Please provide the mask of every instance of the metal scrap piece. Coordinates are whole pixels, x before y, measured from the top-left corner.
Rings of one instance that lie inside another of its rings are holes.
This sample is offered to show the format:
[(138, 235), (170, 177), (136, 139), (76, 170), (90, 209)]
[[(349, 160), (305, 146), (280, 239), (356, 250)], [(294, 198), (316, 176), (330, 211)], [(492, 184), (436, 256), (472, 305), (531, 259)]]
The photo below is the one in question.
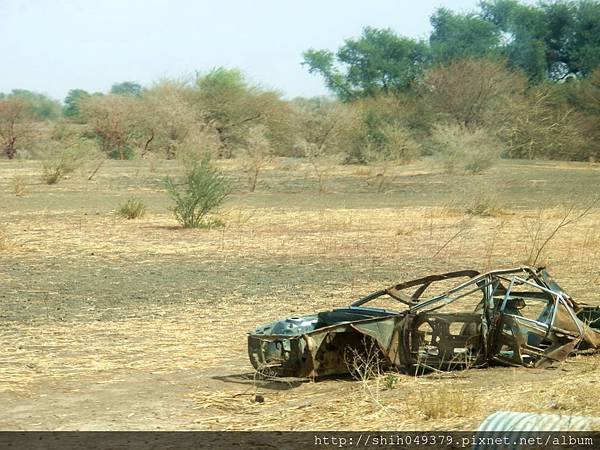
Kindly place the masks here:
[[(248, 333), (248, 353), (253, 367), (272, 375), (290, 377), (316, 377), (350, 372), (348, 354), (358, 355), (375, 351), (381, 364), (409, 373), (498, 365), (544, 367), (564, 359), (577, 350), (600, 349), (600, 308), (576, 303), (542, 268), (522, 267), (494, 270), (484, 273), (468, 270), (433, 275), (397, 284), (362, 297), (347, 307), (303, 317), (295, 317), (269, 323)], [(397, 300), (401, 309), (397, 311), (366, 306), (380, 298)], [(458, 282), (455, 287), (435, 293), (436, 285), (449, 280)], [(426, 292), (435, 292), (432, 296), (425, 296)]]

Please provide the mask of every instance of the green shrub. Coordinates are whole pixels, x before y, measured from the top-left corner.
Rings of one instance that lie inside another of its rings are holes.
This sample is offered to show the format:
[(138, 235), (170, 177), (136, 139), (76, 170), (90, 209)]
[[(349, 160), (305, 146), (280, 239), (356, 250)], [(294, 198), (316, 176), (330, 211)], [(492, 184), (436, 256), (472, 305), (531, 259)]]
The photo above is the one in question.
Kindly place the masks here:
[(122, 217), (129, 220), (134, 219), (140, 218), (144, 216), (146, 212), (146, 205), (139, 199), (135, 197), (130, 197), (127, 201), (120, 206), (118, 210), (118, 214)]
[(165, 188), (170, 197), (176, 202), (172, 210), (179, 223), (185, 228), (209, 228), (222, 225), (222, 221), (217, 218), (211, 216), (224, 201), (231, 191), (230, 183), (221, 171), (211, 163), (210, 155), (206, 154), (199, 163), (195, 162), (188, 167), (182, 181), (177, 184), (174, 180), (167, 176), (164, 182)]

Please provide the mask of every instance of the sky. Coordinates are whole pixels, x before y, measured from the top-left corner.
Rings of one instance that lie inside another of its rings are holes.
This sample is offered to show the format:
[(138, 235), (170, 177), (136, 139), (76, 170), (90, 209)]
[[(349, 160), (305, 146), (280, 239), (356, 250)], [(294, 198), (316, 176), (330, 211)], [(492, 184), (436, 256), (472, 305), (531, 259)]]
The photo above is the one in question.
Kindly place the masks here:
[(365, 26), (393, 29), (398, 34), (414, 38), (427, 38), (431, 29), (429, 17), (439, 6), (462, 12), (476, 10), (478, 0), (246, 0), (0, 0), (0, 92), (8, 92), (16, 88), (41, 92), (62, 101), (70, 89), (78, 88), (93, 91), (107, 92), (114, 82), (133, 81), (148, 87), (163, 78), (185, 79), (219, 66), (241, 69), (251, 82), (265, 88), (278, 90), (286, 97), (326, 95), (327, 91), (319, 75), (312, 75), (301, 65), (303, 52), (309, 48), (337, 50), (347, 38), (358, 37)]

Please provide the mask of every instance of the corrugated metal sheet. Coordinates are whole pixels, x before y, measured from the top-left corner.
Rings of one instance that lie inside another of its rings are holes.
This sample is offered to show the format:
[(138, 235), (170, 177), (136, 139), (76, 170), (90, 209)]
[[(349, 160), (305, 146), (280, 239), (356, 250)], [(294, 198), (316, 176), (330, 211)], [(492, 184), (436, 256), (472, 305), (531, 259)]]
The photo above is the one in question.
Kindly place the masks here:
[(486, 432), (497, 431), (590, 431), (600, 429), (600, 417), (552, 415), (546, 414), (527, 413), (499, 411), (488, 416), (479, 426), (478, 431)]
[(501, 438), (505, 437), (508, 432), (513, 439), (516, 445), (483, 445), (475, 444), (473, 448), (477, 450), (482, 449), (491, 450), (500, 449), (505, 450), (523, 448), (516, 444), (522, 437), (526, 437), (527, 433), (536, 432), (598, 431), (600, 430), (600, 417), (582, 416), (574, 416), (528, 413), (500, 411), (487, 416), (480, 425), (477, 431), (475, 442), (478, 442), (478, 437), (494, 437)]

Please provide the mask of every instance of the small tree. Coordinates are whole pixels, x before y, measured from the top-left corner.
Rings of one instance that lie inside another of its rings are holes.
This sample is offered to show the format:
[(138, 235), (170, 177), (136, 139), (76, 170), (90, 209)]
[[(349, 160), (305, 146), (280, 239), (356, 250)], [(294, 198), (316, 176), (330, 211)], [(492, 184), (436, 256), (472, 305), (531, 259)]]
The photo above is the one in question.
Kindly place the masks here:
[(65, 117), (72, 119), (80, 119), (80, 111), (79, 102), (84, 100), (92, 95), (90, 93), (82, 89), (71, 89), (68, 93), (64, 100), (64, 104), (63, 113)]
[(172, 209), (177, 220), (185, 228), (208, 228), (222, 224), (218, 219), (209, 220), (208, 215), (217, 210), (231, 191), (230, 183), (219, 169), (212, 165), (210, 156), (208, 152), (200, 162), (191, 163), (185, 174), (182, 183), (176, 184), (171, 178), (167, 176), (164, 183), (168, 194), (175, 201), (175, 205)]
[(212, 125), (218, 136), (220, 142), (219, 157), (231, 158), (236, 150), (244, 147), (250, 130), (255, 126), (262, 124), (269, 129), (269, 139), (272, 145), (280, 154), (285, 153), (283, 147), (294, 145), (290, 138), (289, 109), (279, 93), (266, 90), (248, 83), (243, 74), (239, 70), (219, 67), (206, 74), (199, 76), (195, 84), (195, 94), (193, 98), (193, 104), (203, 121)]
[(450, 62), (446, 65), (439, 65), (427, 71), (421, 88), (426, 99), (430, 101), (434, 109), (444, 117), (455, 121), (460, 125), (466, 127), (477, 127), (494, 121), (496, 109), (509, 99), (522, 94), (527, 86), (525, 77), (521, 74), (512, 71), (500, 63), (485, 59), (478, 59), (466, 58)]
[(102, 150), (110, 157), (121, 160), (133, 158), (134, 154), (134, 149), (138, 147), (141, 142), (146, 142), (151, 134), (144, 120), (143, 105), (136, 96), (109, 95), (85, 98), (78, 103), (82, 116), (95, 135)]
[(197, 139), (197, 134), (203, 134), (208, 125), (198, 119), (198, 115), (189, 101), (191, 89), (181, 82), (170, 80), (163, 80), (142, 93), (142, 106), (140, 123), (146, 131), (144, 138), (140, 143), (140, 156), (144, 158), (147, 154), (156, 152), (165, 156), (169, 159), (176, 158), (182, 146), (204, 147), (208, 144)]
[(0, 100), (0, 143), (2, 146), (2, 152), (10, 159), (14, 159), (16, 155), (18, 146), (25, 139), (30, 136), (33, 131), (33, 122), (30, 116), (29, 104), (24, 99), (16, 97), (11, 97), (5, 100)]

